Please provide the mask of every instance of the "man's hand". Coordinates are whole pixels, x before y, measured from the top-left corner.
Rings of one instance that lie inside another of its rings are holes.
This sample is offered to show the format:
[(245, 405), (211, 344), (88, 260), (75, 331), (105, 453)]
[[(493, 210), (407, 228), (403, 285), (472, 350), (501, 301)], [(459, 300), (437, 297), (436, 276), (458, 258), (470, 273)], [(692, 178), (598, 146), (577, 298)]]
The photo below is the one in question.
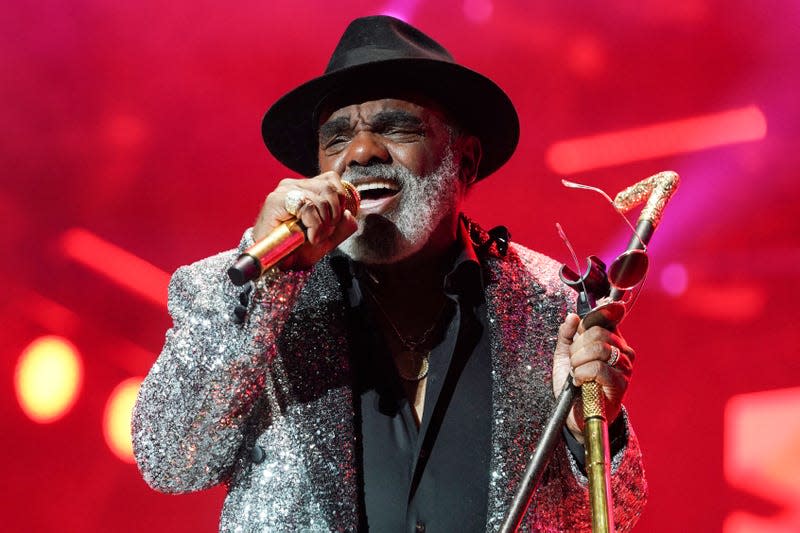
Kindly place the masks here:
[[(571, 375), (576, 385), (591, 381), (595, 381), (601, 385), (606, 399), (606, 413), (608, 424), (612, 423), (620, 413), (623, 398), (631, 377), (635, 353), (620, 335), (597, 326), (584, 331), (578, 315), (570, 313), (559, 328), (557, 344), (554, 355), (553, 374), (553, 389), (556, 396), (561, 392), (565, 382)], [(567, 420), (567, 427), (579, 442), (584, 443), (582, 432), (583, 422), (581, 402), (576, 402)], [(619, 349), (619, 357), (613, 366), (609, 365), (613, 348)]]
[[(267, 196), (254, 226), (253, 235), (256, 242), (262, 239), (282, 223), (293, 218), (299, 218), (307, 229), (307, 242), (280, 263), (279, 268), (299, 270), (308, 269), (357, 230), (357, 223), (352, 213), (344, 208), (345, 190), (337, 173), (330, 171), (309, 179), (283, 179), (276, 189)], [(300, 191), (305, 199), (294, 217), (286, 208), (286, 196), (291, 191)]]

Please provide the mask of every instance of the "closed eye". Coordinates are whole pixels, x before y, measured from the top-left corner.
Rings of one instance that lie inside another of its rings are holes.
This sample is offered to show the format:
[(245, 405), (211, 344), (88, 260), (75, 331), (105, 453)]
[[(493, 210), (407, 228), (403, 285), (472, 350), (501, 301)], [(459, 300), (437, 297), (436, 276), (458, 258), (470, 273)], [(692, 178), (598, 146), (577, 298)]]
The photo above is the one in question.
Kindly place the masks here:
[(339, 117), (320, 126), (318, 139), (320, 146), (327, 148), (343, 142), (347, 142), (350, 138), (352, 133), (350, 124), (348, 119), (344, 117)]

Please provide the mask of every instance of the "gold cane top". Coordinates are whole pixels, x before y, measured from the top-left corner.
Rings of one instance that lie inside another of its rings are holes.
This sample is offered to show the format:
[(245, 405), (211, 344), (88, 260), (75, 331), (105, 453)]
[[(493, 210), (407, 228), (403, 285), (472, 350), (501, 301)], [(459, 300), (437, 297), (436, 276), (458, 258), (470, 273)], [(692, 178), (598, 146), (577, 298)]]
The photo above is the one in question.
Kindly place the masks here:
[(646, 205), (640, 213), (639, 221), (646, 220), (650, 221), (653, 227), (657, 227), (662, 217), (665, 206), (678, 187), (680, 180), (679, 175), (673, 171), (662, 171), (643, 180), (625, 189), (617, 194), (614, 200), (614, 206), (624, 214), (645, 201)]

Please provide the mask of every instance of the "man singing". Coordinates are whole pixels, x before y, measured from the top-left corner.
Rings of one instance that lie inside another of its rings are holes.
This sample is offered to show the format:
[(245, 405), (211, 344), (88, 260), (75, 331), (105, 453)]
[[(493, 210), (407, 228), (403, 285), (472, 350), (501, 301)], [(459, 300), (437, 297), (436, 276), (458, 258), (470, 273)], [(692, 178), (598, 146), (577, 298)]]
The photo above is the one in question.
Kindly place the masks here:
[[(596, 327), (584, 331), (557, 276), (558, 263), (507, 240), (501, 231), (486, 232), (460, 212), (471, 184), (492, 174), (508, 160), (517, 145), (519, 127), (516, 111), (506, 95), (493, 81), (460, 65), (435, 41), (402, 21), (378, 15), (354, 20), (343, 34), (324, 74), (289, 92), (268, 110), (261, 128), (267, 147), (279, 161), (306, 178), (285, 179), (267, 196), (253, 229), (246, 231), (239, 247), (178, 270), (170, 283), (169, 310), (174, 321), (161, 354), (142, 385), (133, 420), (135, 456), (145, 479), (156, 490), (173, 493), (200, 490), (223, 482), (229, 488), (220, 523), (220, 531), (308, 531), (446, 532), (497, 531), (559, 391), (571, 374), (576, 384), (597, 380), (606, 395), (612, 456), (612, 489), (618, 530), (630, 530), (642, 509), (646, 490), (638, 445), (621, 403), (632, 372), (634, 353), (619, 334)], [(572, 413), (523, 526), (531, 531), (587, 531), (590, 525), (580, 419)], [(306, 242), (258, 280), (240, 289), (225, 274), (239, 254), (283, 223), (296, 218), (306, 227)], [(361, 195), (360, 209), (346, 210), (343, 180), (353, 185)]]

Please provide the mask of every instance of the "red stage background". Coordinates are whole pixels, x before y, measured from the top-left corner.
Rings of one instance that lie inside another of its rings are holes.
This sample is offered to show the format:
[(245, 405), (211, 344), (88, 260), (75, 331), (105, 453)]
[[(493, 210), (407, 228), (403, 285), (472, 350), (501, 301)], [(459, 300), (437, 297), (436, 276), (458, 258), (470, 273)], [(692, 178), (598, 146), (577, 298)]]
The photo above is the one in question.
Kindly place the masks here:
[(289, 89), (321, 72), (346, 23), (355, 16), (387, 12), (403, 17), (437, 38), (463, 63), (498, 81), (516, 103), (522, 122), (521, 144), (510, 163), (472, 191), (467, 211), (486, 226), (506, 224), (517, 241), (565, 261), (570, 258), (554, 227), (560, 221), (581, 257), (596, 252), (607, 260), (622, 250), (627, 228), (598, 196), (561, 187), (561, 177), (599, 186), (611, 194), (659, 170), (674, 169), (684, 180), (652, 242), (652, 268), (641, 300), (623, 328), (638, 352), (635, 380), (627, 401), (645, 456), (651, 494), (638, 531), (788, 532), (800, 530), (800, 406), (796, 279), (800, 257), (798, 230), (800, 6), (796, 1), (672, 0), (545, 2), (510, 0), (384, 1), (366, 9), (357, 2), (241, 1), (224, 4), (202, 0), (116, 2), (79, 0), (3, 3), (0, 35), (2, 127), (0, 201), (2, 386), (0, 392), (3, 468), (1, 529), (8, 531), (215, 531), (224, 491), (169, 497), (147, 489), (134, 466), (120, 458), (107, 443), (120, 433), (123, 459), (130, 395), (157, 355), (170, 322), (165, 310), (166, 276), (178, 266), (235, 246), (277, 180), (291, 174), (268, 155), (259, 136), (260, 118), (268, 105)]

